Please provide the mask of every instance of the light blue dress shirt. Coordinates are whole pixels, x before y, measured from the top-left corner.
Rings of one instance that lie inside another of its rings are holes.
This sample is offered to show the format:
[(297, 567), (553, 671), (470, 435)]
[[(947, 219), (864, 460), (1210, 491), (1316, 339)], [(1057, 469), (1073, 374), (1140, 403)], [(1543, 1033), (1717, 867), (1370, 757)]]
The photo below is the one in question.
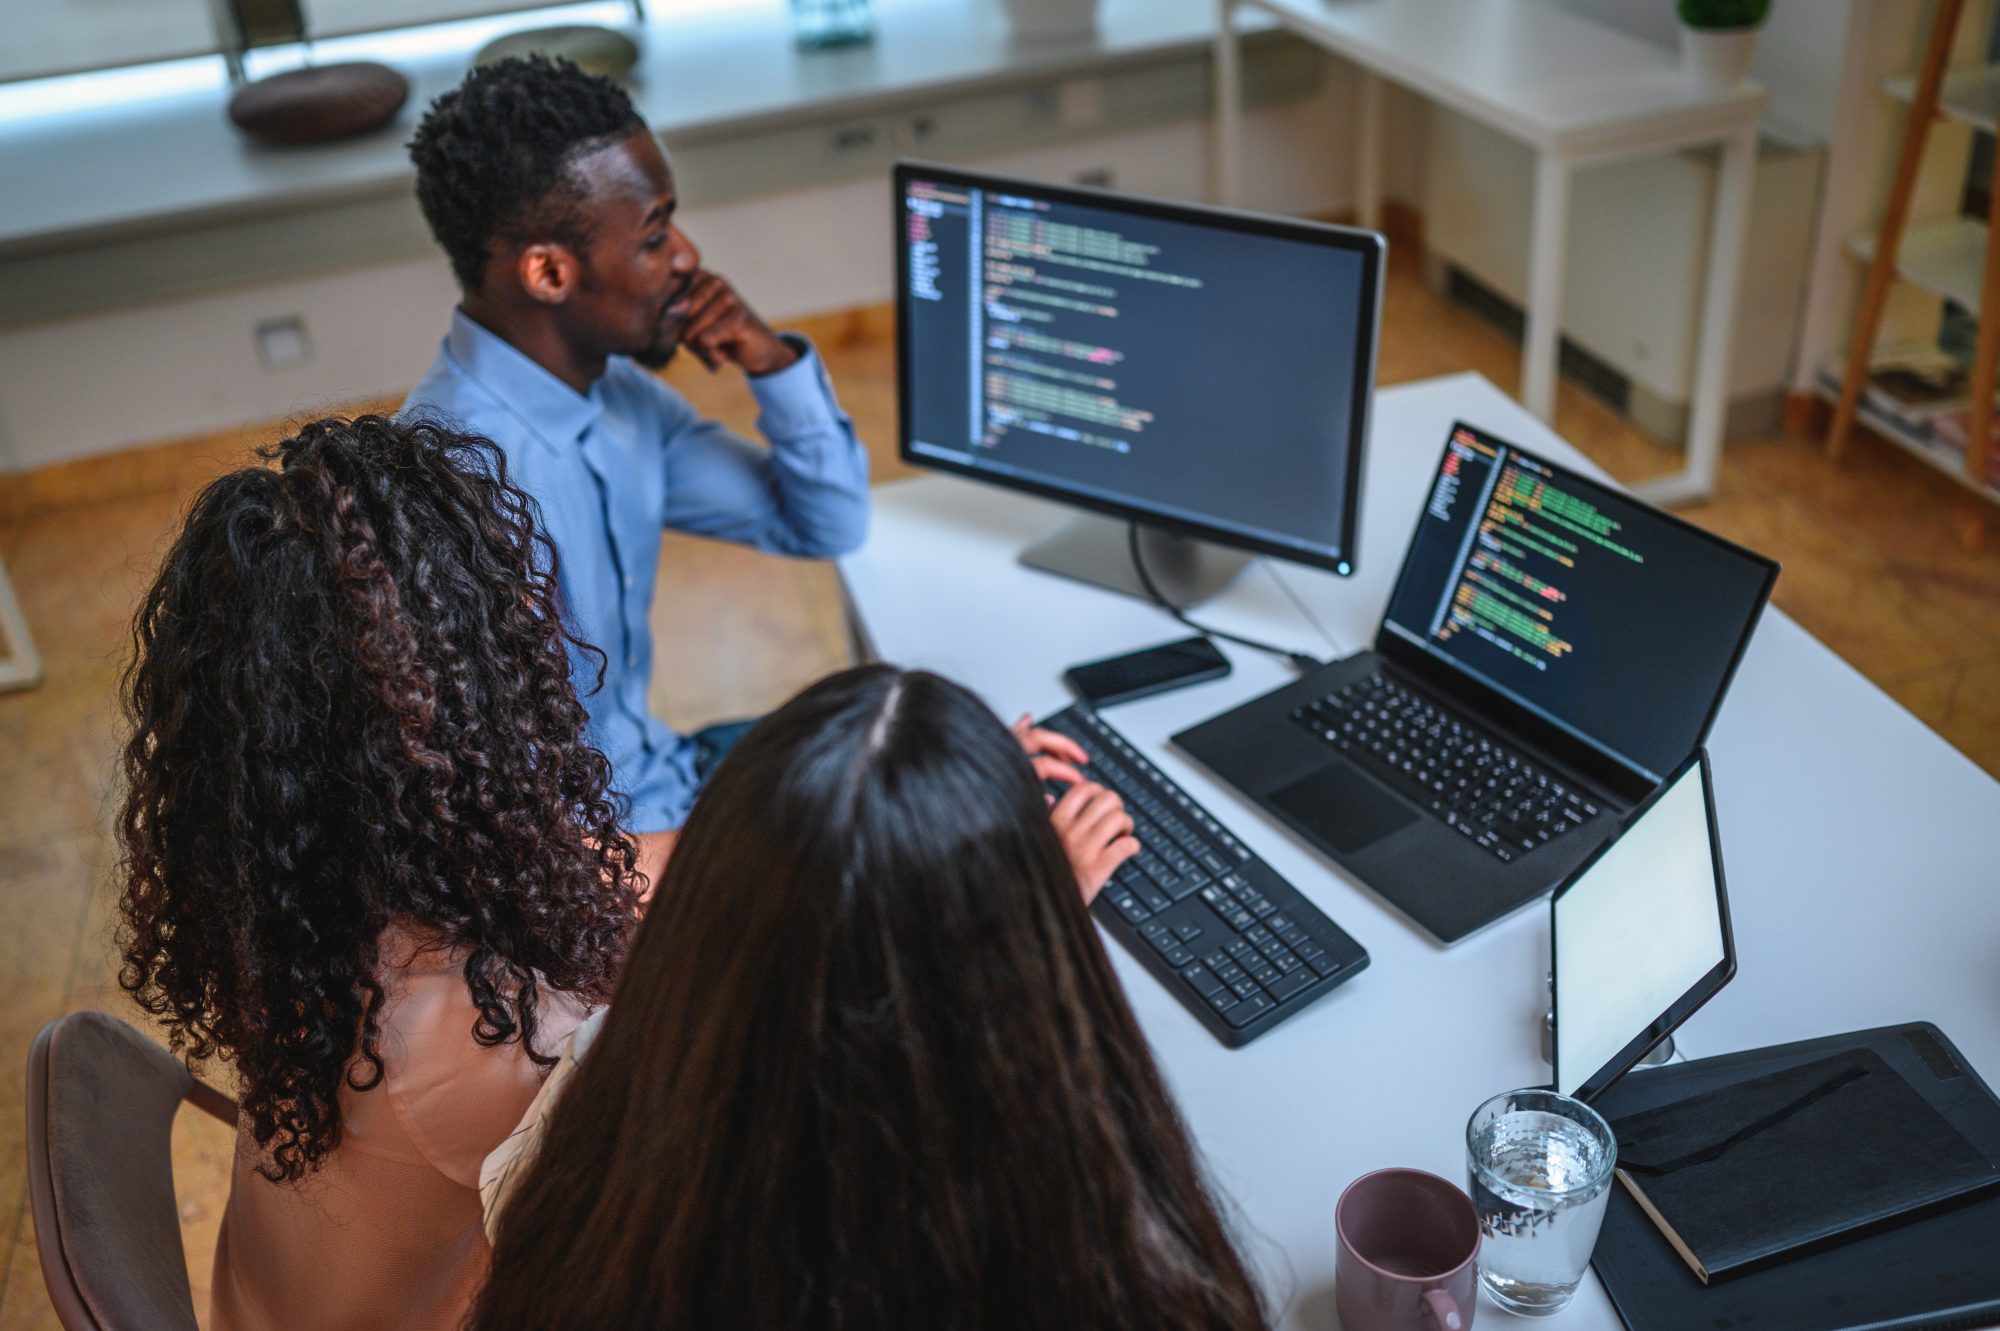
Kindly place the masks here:
[(591, 717), (591, 739), (612, 761), (615, 788), (630, 800), (627, 828), (637, 833), (681, 826), (696, 792), (695, 742), (651, 715), (646, 704), (654, 654), (649, 622), (663, 529), (686, 531), (787, 555), (827, 557), (857, 549), (866, 534), (867, 458), (810, 344), (786, 334), (801, 356), (784, 370), (748, 381), (761, 409), (756, 428), (771, 447), (761, 448), (702, 416), (670, 386), (627, 359), (617, 356), (582, 396), (502, 339), (457, 311), (437, 358), (403, 405), (401, 416), (433, 415), (494, 440), (505, 453), (512, 481), (538, 500), (543, 528), (559, 551), (559, 582), (576, 634), (606, 653), (603, 686), (596, 689), (597, 660), (573, 650), (572, 676)]

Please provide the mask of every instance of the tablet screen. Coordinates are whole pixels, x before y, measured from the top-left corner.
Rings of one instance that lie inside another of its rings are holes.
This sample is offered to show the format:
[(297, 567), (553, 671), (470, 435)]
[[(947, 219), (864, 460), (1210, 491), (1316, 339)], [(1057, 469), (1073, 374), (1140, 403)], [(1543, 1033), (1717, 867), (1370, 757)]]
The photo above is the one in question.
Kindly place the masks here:
[(1630, 1047), (1660, 1024), (1670, 1031), (1727, 979), (1731, 969), (1719, 855), (1714, 840), (1703, 760), (1688, 763), (1646, 804), (1622, 833), (1583, 867), (1557, 895), (1554, 902), (1555, 1064), (1559, 1092), (1594, 1094), (1645, 1052)]

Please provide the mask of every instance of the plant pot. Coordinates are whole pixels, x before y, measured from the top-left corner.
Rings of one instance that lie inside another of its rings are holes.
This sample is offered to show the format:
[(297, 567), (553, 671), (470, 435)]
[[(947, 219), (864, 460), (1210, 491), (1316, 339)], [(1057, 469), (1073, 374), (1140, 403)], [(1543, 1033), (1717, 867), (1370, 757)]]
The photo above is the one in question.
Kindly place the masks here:
[(1047, 41), (1085, 37), (1095, 31), (1099, 0), (1002, 0), (1015, 38), (1025, 41)]
[(1683, 25), (1681, 29), (1682, 68), (1687, 82), (1696, 88), (1713, 91), (1733, 89), (1745, 81), (1749, 73), (1759, 28), (1755, 26), (1736, 28), (1696, 28)]

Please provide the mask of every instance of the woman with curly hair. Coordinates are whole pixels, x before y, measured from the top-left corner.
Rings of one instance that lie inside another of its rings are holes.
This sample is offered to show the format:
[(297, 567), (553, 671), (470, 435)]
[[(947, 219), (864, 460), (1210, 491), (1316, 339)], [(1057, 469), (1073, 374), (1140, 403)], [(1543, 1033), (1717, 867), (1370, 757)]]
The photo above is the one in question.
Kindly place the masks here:
[(724, 760), (694, 806), (611, 1005), (582, 1028), (522, 1129), (490, 1158), (485, 1174), (496, 1227), (493, 1272), (470, 1325), (478, 1331), (710, 1331), (1257, 1331), (1269, 1317), (1202, 1179), (1192, 1148), (1084, 907), (1101, 876), (1084, 871), (1078, 847), (1118, 845), (1115, 817), (1080, 838), (1064, 834), (1066, 793), (1053, 821), (1023, 745), (973, 695), (938, 676), (875, 665), (829, 677), (766, 718)]
[(314, 422), (264, 454), (279, 465), (229, 473), (201, 492), (137, 614), (125, 695), (133, 730), (124, 752), (122, 982), (192, 1063), (224, 1058), (236, 1074), (241, 1107), (233, 1184), (216, 1254), (212, 1324), (221, 1330), (457, 1327), (489, 1263), (476, 1192), (480, 1161), (516, 1124), (581, 1015), (607, 998), (635, 925), (634, 849), (619, 829), (606, 760), (584, 740), (586, 716), (571, 687), (570, 638), (557, 609), (554, 554), (491, 443), (432, 424), (368, 417)]

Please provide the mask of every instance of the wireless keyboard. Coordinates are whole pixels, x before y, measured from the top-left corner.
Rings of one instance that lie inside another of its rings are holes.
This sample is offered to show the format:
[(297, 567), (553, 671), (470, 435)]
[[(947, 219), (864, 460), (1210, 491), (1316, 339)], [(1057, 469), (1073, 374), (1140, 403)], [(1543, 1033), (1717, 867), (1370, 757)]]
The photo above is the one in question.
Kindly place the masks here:
[(1214, 1035), (1230, 1048), (1245, 1045), (1357, 974), (1369, 963), (1365, 950), (1237, 839), (1094, 712), (1078, 704), (1038, 723), (1077, 741), (1089, 755), (1085, 776), (1119, 793), (1131, 814), (1142, 852), (1119, 868), (1091, 908), (1099, 920)]

